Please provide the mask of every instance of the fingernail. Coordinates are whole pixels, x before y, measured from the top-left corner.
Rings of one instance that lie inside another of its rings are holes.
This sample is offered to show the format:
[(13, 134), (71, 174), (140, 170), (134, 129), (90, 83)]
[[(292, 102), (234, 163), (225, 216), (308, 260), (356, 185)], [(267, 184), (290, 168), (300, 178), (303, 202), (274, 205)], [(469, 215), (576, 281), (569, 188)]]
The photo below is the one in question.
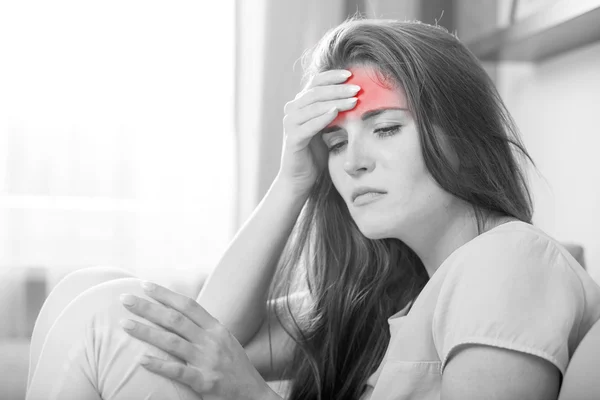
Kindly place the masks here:
[(154, 290), (155, 286), (153, 283), (146, 281), (142, 281), (141, 284), (140, 284), (143, 289), (149, 292), (153, 290)]
[(150, 359), (146, 356), (142, 356), (140, 359), (140, 364), (145, 365), (149, 364), (150, 363)]
[(356, 85), (348, 85), (348, 90), (352, 92), (358, 92), (361, 88), (360, 86)]
[(125, 305), (127, 306), (131, 306), (135, 305), (136, 301), (135, 297), (129, 294), (122, 294), (120, 297), (121, 302)]
[(130, 330), (135, 328), (135, 324), (133, 321), (124, 319), (125, 320), (120, 320), (120, 325), (125, 329), (126, 329)]
[(352, 75), (353, 74), (349, 71), (345, 70), (341, 72), (341, 76), (346, 77), (346, 78)]

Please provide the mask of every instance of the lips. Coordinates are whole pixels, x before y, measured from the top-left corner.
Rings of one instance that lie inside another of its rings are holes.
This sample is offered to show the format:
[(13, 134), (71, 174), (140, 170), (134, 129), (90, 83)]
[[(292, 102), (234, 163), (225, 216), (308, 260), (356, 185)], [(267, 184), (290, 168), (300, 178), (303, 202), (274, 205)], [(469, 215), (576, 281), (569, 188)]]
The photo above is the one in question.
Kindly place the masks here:
[(356, 197), (355, 200), (360, 197), (363, 196), (375, 195), (380, 194), (385, 194), (382, 192), (366, 192), (368, 193), (361, 194)]
[(354, 190), (356, 191), (353, 192), (351, 197), (353, 202), (360, 196), (369, 193), (381, 194), (385, 194), (386, 192), (382, 190), (374, 188), (366, 187), (361, 187)]
[(387, 193), (377, 192), (367, 192), (356, 197), (353, 203), (354, 206), (363, 206), (371, 203), (378, 200), (383, 197)]

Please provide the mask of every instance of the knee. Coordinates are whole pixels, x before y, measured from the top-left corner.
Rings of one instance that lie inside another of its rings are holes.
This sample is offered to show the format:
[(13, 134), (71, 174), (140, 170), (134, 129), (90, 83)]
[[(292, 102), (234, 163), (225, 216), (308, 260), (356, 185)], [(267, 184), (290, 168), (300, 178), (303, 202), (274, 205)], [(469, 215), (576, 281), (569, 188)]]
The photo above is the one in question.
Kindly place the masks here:
[(60, 297), (67, 296), (69, 301), (85, 290), (94, 286), (112, 280), (133, 277), (131, 273), (123, 269), (114, 267), (98, 266), (100, 267), (91, 267), (78, 270), (69, 273), (60, 280), (52, 289), (50, 296), (60, 294)]
[[(133, 275), (122, 269), (111, 267), (91, 267), (72, 272), (67, 275), (56, 284), (47, 297), (38, 316), (34, 330), (34, 334), (41, 329), (37, 325), (46, 326), (52, 324), (65, 307), (84, 292), (100, 284), (116, 280), (127, 278), (133, 278)], [(46, 330), (42, 328), (41, 332), (45, 335)]]
[(142, 280), (134, 277), (125, 277), (104, 282), (87, 289), (72, 300), (60, 315), (50, 329), (43, 347), (67, 354), (70, 360), (78, 359), (82, 369), (97, 377), (96, 390), (100, 393), (107, 391), (114, 393), (114, 385), (121, 385), (129, 380), (142, 379), (138, 372), (144, 370), (138, 366), (137, 361), (144, 354), (176, 362), (174, 357), (163, 351), (126, 333), (119, 323), (123, 319), (131, 319), (147, 325), (159, 328), (156, 324), (137, 316), (124, 307), (120, 299), (121, 294), (128, 293), (152, 301), (144, 292), (140, 284)]
[[(155, 302), (155, 301), (145, 294), (140, 284), (142, 280), (133, 276), (128, 276), (103, 282), (95, 285), (85, 290), (81, 293), (70, 303), (66, 313), (71, 323), (79, 323), (86, 325), (112, 327), (116, 326), (121, 319), (127, 318), (141, 321), (142, 320), (125, 308), (120, 299), (121, 295), (127, 293)], [(142, 321), (148, 324), (148, 321)]]
[(90, 267), (77, 270), (69, 273), (61, 279), (56, 286), (83, 287), (91, 287), (104, 282), (111, 280), (130, 277), (134, 277), (131, 273), (121, 268), (106, 266), (98, 266), (96, 267)]

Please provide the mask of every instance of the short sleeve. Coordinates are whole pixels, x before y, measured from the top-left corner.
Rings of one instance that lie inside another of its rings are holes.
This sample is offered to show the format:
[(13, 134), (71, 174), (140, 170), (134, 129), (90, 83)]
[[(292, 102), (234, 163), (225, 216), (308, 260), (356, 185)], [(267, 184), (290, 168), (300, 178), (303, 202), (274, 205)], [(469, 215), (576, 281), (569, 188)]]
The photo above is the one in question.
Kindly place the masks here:
[(443, 281), (435, 308), (432, 323), (434, 343), (442, 363), (440, 369), (442, 373), (450, 356), (457, 346), (465, 344), (479, 344), (499, 347), (532, 354), (550, 361), (564, 374), (569, 358), (569, 338), (577, 333), (585, 304), (580, 281), (556, 245), (548, 238), (529, 231), (485, 233), (453, 262)]

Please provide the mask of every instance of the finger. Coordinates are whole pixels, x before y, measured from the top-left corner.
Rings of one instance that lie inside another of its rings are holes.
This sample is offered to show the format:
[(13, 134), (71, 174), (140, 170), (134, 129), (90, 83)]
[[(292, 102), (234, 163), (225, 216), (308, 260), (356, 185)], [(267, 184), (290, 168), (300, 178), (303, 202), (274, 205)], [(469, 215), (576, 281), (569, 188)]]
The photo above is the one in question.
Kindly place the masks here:
[(317, 116), (321, 115), (328, 111), (333, 107), (336, 107), (338, 111), (344, 111), (349, 110), (355, 107), (357, 103), (357, 97), (352, 97), (339, 100), (318, 102), (296, 111), (294, 116), (290, 116), (286, 122), (297, 125), (301, 125), (309, 121)]
[(340, 83), (344, 82), (352, 75), (351, 71), (342, 69), (335, 69), (333, 70), (327, 70), (316, 74), (308, 83), (304, 89), (307, 89), (318, 86), (328, 85)]
[(170, 290), (162, 286), (145, 281), (141, 283), (146, 294), (154, 299), (167, 306), (178, 311), (202, 328), (209, 329), (220, 323), (193, 299)]
[(309, 121), (302, 125), (302, 128), (296, 138), (297, 148), (303, 148), (309, 145), (313, 137), (326, 126), (334, 120), (338, 114), (337, 108), (333, 108), (333, 109)]
[(300, 93), (293, 101), (286, 103), (284, 108), (284, 112), (286, 115), (298, 110), (303, 109), (312, 104), (320, 102), (325, 102), (329, 100), (344, 99), (355, 96), (360, 92), (361, 88), (360, 86), (352, 84), (336, 84), (338, 85), (321, 86), (312, 88)]
[(287, 114), (291, 110), (296, 109), (296, 102), (308, 92), (314, 88), (330, 85), (337, 86), (342, 86), (338, 84), (345, 82), (351, 75), (351, 72), (347, 70), (328, 70), (315, 75), (305, 86), (300, 92), (298, 92), (293, 100), (285, 104), (284, 111)]
[(154, 346), (182, 360), (195, 364), (200, 361), (200, 352), (198, 348), (188, 341), (175, 334), (159, 328), (155, 328), (129, 319), (125, 319), (120, 322), (124, 330), (130, 335), (138, 339)]
[(351, 84), (340, 84), (342, 85), (323, 86), (310, 89), (295, 101), (296, 110), (301, 110), (306, 107), (319, 102), (325, 102), (330, 100), (345, 99), (357, 95), (361, 88), (360, 86)]
[(144, 356), (140, 362), (141, 365), (152, 372), (182, 383), (192, 388), (197, 393), (202, 393), (211, 389), (211, 387), (205, 387), (204, 380), (201, 372), (194, 368), (184, 364), (175, 362), (162, 360), (154, 357)]
[(130, 294), (126, 294), (120, 297), (124, 305), (129, 311), (138, 316), (156, 324), (196, 344), (204, 335), (203, 329), (180, 312), (162, 304), (158, 304)]

